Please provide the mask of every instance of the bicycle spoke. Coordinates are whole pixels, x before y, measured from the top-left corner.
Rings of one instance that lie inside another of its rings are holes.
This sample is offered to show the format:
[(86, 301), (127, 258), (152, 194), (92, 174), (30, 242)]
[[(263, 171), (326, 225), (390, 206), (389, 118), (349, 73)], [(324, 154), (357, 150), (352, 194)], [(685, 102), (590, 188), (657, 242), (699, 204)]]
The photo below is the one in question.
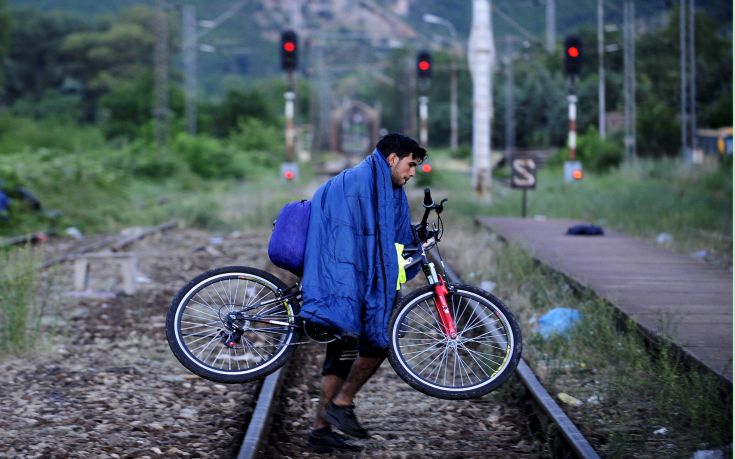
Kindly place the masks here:
[(428, 290), (413, 301), (393, 326), (392, 332), (398, 343), (398, 356), (402, 365), (418, 380), (430, 387), (462, 391), (487, 385), (506, 369), (514, 345), (512, 332), (502, 313), (489, 298), (482, 298), (479, 293), (458, 291), (447, 294), (447, 303), (455, 323), (458, 336), (454, 339), (446, 336), (434, 303), (434, 292)]
[[(256, 370), (266, 362), (283, 354), (290, 339), (294, 333), (294, 328), (281, 324), (294, 323), (294, 316), (287, 301), (279, 301), (273, 286), (264, 282), (258, 277), (244, 276), (239, 273), (230, 276), (225, 275), (208, 282), (202, 282), (201, 287), (191, 291), (181, 305), (177, 325), (180, 342), (191, 356), (202, 364), (222, 372), (240, 373)], [(231, 347), (224, 342), (228, 339), (236, 340), (236, 344)]]

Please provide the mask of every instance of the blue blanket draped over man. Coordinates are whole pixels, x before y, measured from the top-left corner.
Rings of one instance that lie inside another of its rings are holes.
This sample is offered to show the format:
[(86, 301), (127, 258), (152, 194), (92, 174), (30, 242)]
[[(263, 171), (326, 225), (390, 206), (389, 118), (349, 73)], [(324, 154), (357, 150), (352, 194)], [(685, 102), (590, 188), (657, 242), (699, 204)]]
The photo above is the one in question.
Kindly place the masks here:
[[(343, 334), (358, 337), (373, 346), (385, 349), (388, 345), (387, 329), (397, 290), (398, 264), (395, 246), (396, 242), (406, 245), (414, 244), (410, 223), (410, 211), (403, 187), (394, 187), (391, 181), (391, 169), (377, 148), (369, 157), (355, 167), (344, 171), (328, 181), (317, 190), (312, 199), (312, 207), (306, 246), (302, 288), (304, 303), (300, 313), (303, 318), (320, 325), (340, 330)], [(407, 274), (409, 278), (417, 272), (418, 268)]]

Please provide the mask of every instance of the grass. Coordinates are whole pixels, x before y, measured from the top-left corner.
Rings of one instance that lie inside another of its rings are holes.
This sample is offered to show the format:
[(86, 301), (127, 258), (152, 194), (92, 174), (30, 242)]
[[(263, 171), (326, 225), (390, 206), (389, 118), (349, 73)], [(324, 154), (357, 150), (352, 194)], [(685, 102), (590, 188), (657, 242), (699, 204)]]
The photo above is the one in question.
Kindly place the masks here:
[(0, 317), (0, 355), (17, 354), (33, 351), (43, 339), (42, 321), (43, 313), (46, 308), (50, 288), (44, 284), (38, 269), (40, 264), (39, 256), (29, 247), (23, 247), (0, 253)]
[[(561, 275), (540, 265), (518, 246), (502, 244), (494, 235), (475, 229), (471, 219), (477, 214), (520, 216), (520, 193), (495, 186), (492, 204), (475, 196), (470, 189), (468, 175), (456, 172), (435, 175), (431, 184), (435, 198), (449, 196), (445, 220), (448, 230), (442, 246), (445, 257), (459, 270), (466, 282), (479, 285), (484, 281), (493, 281), (497, 285), (494, 291), (518, 317), (523, 331), (526, 358), (553, 395), (563, 391), (583, 401), (582, 407), (568, 409), (570, 415), (605, 457), (689, 457), (695, 450), (726, 447), (732, 440), (732, 390), (713, 375), (690, 366), (666, 344), (653, 348), (639, 333), (636, 325), (621, 319), (615, 309), (590, 292), (577, 290)], [(731, 237), (732, 227), (731, 170), (722, 171), (710, 166), (693, 170), (670, 161), (642, 161), (609, 174), (597, 177), (588, 174), (583, 183), (562, 184), (560, 171), (539, 171), (539, 188), (529, 195), (530, 213), (586, 220), (648, 239), (663, 231), (673, 235), (674, 248), (684, 252), (704, 246), (718, 255), (709, 261), (731, 267)], [(534, 329), (540, 315), (555, 307), (574, 308), (581, 312), (582, 319), (567, 337), (553, 336), (545, 340)], [(661, 321), (675, 327), (675, 318), (661, 317)], [(667, 434), (653, 433), (666, 426)], [(441, 169), (441, 161), (434, 161), (436, 169)]]
[[(500, 296), (506, 294), (515, 297), (523, 311), (520, 315), (525, 325), (525, 336), (529, 337), (526, 355), (545, 376), (545, 381), (560, 391), (569, 391), (582, 400), (595, 396), (602, 399), (599, 407), (615, 414), (606, 424), (610, 427), (628, 426), (629, 430), (638, 432), (638, 438), (627, 436), (617, 437), (617, 431), (611, 428), (603, 448), (612, 456), (624, 456), (640, 450), (642, 442), (657, 440), (652, 431), (665, 426), (670, 432), (667, 437), (675, 447), (678, 454), (686, 454), (706, 444), (711, 447), (721, 447), (730, 443), (732, 435), (732, 392), (716, 376), (690, 366), (665, 342), (652, 349), (638, 332), (636, 324), (622, 320), (612, 307), (589, 292), (570, 291), (568, 283), (556, 273), (534, 265), (529, 256), (516, 247), (500, 248), (498, 254), (498, 273), (502, 275)], [(556, 304), (580, 310), (583, 318), (567, 337), (554, 336), (546, 340), (534, 331), (531, 319)], [(578, 418), (585, 419), (584, 413), (578, 413)], [(556, 299), (553, 303), (548, 302), (549, 297)]]
[[(600, 225), (604, 228), (614, 229), (653, 242), (662, 232), (671, 235), (670, 247), (682, 253), (706, 251), (706, 260), (724, 267), (732, 266), (732, 163), (709, 162), (700, 166), (690, 167), (671, 159), (643, 159), (606, 174), (599, 175), (588, 173), (580, 183), (564, 183), (561, 169), (542, 169), (538, 171), (537, 188), (527, 192), (528, 216), (541, 215), (551, 218), (567, 218)], [(437, 189), (445, 190), (452, 203), (448, 208), (450, 215), (466, 216), (481, 212), (487, 215), (520, 216), (522, 193), (502, 186), (495, 180), (491, 198), (476, 198), (468, 185), (469, 173), (455, 172), (440, 173), (444, 152), (432, 153), (437, 174), (433, 181)]]

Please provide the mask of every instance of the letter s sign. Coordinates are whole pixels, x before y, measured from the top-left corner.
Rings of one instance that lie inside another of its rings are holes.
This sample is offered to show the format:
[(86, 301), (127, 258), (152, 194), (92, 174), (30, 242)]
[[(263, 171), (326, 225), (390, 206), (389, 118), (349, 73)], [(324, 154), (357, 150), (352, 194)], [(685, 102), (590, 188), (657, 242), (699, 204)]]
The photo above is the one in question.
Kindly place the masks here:
[(511, 186), (514, 188), (535, 188), (536, 184), (536, 164), (533, 158), (514, 158), (512, 161), (512, 167)]

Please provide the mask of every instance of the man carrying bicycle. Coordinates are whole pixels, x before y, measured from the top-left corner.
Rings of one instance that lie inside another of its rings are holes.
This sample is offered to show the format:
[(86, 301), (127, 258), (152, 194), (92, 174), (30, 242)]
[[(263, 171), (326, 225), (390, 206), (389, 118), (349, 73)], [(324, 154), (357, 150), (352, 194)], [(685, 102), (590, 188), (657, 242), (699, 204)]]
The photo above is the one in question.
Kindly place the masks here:
[[(399, 271), (399, 261), (394, 244), (416, 245), (411, 228), (410, 210), (403, 186), (415, 175), (415, 167), (425, 159), (426, 152), (414, 139), (398, 134), (388, 134), (379, 141), (374, 152), (358, 165), (339, 174), (322, 185), (313, 196), (306, 248), (302, 289), (304, 302), (300, 316), (313, 323), (337, 331), (344, 338), (328, 344), (324, 365), (320, 402), (308, 443), (318, 451), (328, 452), (333, 449), (358, 450), (362, 448), (345, 441), (344, 437), (331, 430), (332, 426), (349, 435), (359, 438), (368, 438), (369, 434), (358, 421), (354, 413), (353, 399), (362, 386), (377, 370), (387, 354), (388, 341), (387, 330), (392, 308), (397, 294), (396, 288)], [(409, 279), (416, 274), (418, 267), (407, 275)]]

